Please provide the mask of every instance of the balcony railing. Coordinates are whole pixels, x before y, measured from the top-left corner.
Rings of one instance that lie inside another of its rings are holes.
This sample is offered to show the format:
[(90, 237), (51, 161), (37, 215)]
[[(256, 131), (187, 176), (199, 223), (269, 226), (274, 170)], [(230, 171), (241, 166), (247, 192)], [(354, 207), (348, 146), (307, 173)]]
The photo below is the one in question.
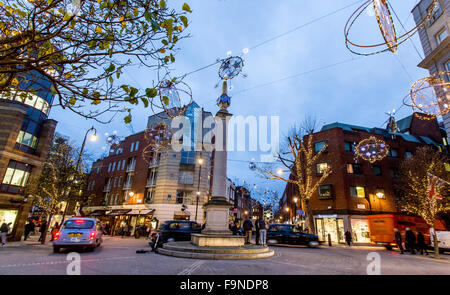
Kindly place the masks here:
[(132, 182), (126, 182), (125, 184), (124, 182), (123, 190), (131, 189), (132, 185)]
[(147, 179), (147, 182), (146, 187), (151, 187), (156, 186), (156, 179), (149, 179), (151, 178)]
[(128, 173), (129, 172), (133, 172), (135, 169), (135, 164), (131, 164), (127, 166), (127, 168), (126, 172)]
[(105, 187), (104, 185), (104, 189), (103, 192), (110, 192), (111, 188), (111, 185), (106, 185)]

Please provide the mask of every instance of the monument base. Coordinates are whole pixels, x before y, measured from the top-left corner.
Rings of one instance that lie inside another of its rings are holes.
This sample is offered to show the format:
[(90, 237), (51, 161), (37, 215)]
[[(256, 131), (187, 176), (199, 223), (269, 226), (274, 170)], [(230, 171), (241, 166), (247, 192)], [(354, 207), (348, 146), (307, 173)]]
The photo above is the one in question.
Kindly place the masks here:
[(203, 234), (203, 231), (202, 234), (191, 234), (191, 243), (196, 246), (203, 247), (240, 247), (244, 246), (245, 242), (245, 238), (241, 236), (228, 235), (228, 234), (223, 235), (211, 234)]

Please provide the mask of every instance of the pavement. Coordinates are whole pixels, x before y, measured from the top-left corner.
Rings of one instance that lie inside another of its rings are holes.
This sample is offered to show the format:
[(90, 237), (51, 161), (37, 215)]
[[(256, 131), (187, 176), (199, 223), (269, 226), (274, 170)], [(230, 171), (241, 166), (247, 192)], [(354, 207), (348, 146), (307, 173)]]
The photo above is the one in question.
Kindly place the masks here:
[(433, 255), (426, 256), (406, 254), (402, 255), (395, 251), (388, 251), (381, 247), (367, 246), (354, 246), (334, 245), (330, 247), (324, 244), (318, 248), (311, 248), (290, 245), (270, 246), (275, 252), (275, 256), (266, 259), (233, 261), (223, 260), (203, 260), (171, 257), (150, 252), (141, 254), (135, 252), (139, 249), (148, 249), (148, 240), (143, 239), (112, 237), (104, 237), (104, 243), (94, 252), (84, 252), (80, 249), (70, 250), (64, 250), (56, 254), (52, 252), (51, 241), (43, 245), (37, 242), (37, 237), (32, 237), (29, 241), (21, 242), (9, 242), (5, 248), (0, 248), (0, 275), (64, 275), (73, 264), (69, 254), (73, 251), (80, 254), (80, 273), (87, 275), (101, 274), (110, 275), (220, 275), (275, 275), (309, 275), (316, 274), (337, 275), (366, 275), (371, 267), (374, 257), (379, 261), (378, 268), (380, 274), (389, 274), (428, 275), (445, 274), (450, 275), (450, 254), (441, 254), (441, 260), (433, 259)]

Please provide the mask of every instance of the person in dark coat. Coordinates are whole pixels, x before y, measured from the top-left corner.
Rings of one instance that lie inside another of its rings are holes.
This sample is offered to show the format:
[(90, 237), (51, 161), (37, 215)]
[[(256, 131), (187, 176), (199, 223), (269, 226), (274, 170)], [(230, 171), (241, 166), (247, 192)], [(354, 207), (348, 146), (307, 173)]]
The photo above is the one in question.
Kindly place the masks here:
[(37, 241), (42, 242), (44, 240), (47, 229), (47, 222), (44, 220), (41, 224), (39, 231), (41, 233), (40, 236), (39, 240)]
[(255, 221), (255, 234), (256, 232), (255, 241), (256, 245), (259, 245), (260, 243), (260, 225), (258, 221), (259, 221), (259, 219)]
[(406, 250), (410, 252), (411, 254), (415, 254), (415, 251), (416, 237), (413, 231), (408, 227), (407, 229), (406, 227), (405, 238), (405, 242)]
[(425, 238), (423, 234), (419, 231), (417, 235), (417, 251), (420, 251), (420, 254), (423, 255), (425, 249), (425, 254), (428, 255), (429, 255), (428, 251), (427, 250), (427, 246), (425, 242)]
[(32, 233), (32, 225), (31, 227), (32, 222), (30, 221), (29, 220), (25, 226), (24, 231), (24, 241), (26, 241), (30, 233), (31, 231)]
[(248, 219), (245, 219), (243, 223), (243, 228), (245, 232), (245, 244), (251, 244), (251, 240), (252, 234), (253, 226), (252, 222)]
[(398, 246), (401, 252), (401, 254), (404, 254), (404, 251), (402, 238), (401, 234), (396, 227), (395, 229), (394, 227), (394, 240)]
[(231, 226), (231, 230), (233, 234), (234, 235), (238, 235), (239, 231), (238, 221), (234, 221), (232, 228)]
[(352, 239), (352, 235), (350, 231), (351, 230), (347, 230), (344, 235), (345, 236), (345, 240), (348, 246), (351, 246)]

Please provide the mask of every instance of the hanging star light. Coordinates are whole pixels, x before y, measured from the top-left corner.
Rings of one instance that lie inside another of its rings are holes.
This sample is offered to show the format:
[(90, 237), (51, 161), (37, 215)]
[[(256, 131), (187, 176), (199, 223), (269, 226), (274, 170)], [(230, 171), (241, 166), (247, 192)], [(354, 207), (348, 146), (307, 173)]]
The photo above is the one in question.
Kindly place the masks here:
[(224, 80), (230, 80), (232, 79), (241, 73), (242, 69), (243, 69), (244, 63), (242, 58), (238, 56), (230, 56), (224, 60), (219, 68), (218, 74), (221, 79)]
[(152, 101), (151, 105), (153, 110), (158, 117), (165, 118), (174, 118), (179, 116), (183, 114), (186, 110), (193, 100), (192, 91), (190, 87), (185, 83), (181, 81), (177, 81), (165, 79), (160, 82), (157, 88), (159, 100)]
[(118, 135), (117, 136), (117, 131), (113, 131), (113, 134), (105, 133), (106, 138), (107, 136), (106, 141), (107, 145), (109, 145), (110, 149), (110, 153), (114, 153), (120, 146), (120, 143), (123, 139), (124, 138)]
[[(428, 10), (428, 13), (422, 21), (414, 27), (405, 33), (399, 36), (397, 35), (394, 23), (392, 18), (391, 11), (392, 8), (388, 0), (368, 0), (361, 5), (350, 17), (347, 21), (344, 31), (346, 47), (354, 54), (366, 56), (381, 53), (386, 51), (390, 51), (396, 54), (398, 46), (409, 39), (422, 27), (423, 27), (432, 16), (437, 5), (437, 0), (433, 0), (432, 4)], [(352, 41), (351, 42), (349, 37), (350, 31), (357, 20), (371, 5), (373, 6), (379, 29), (384, 40), (384, 42), (376, 44), (366, 45), (357, 44)]]
[(388, 145), (382, 140), (378, 139), (372, 136), (359, 142), (355, 149), (356, 155), (364, 160), (368, 161), (371, 163), (381, 160), (387, 156), (389, 149)]
[(403, 102), (406, 105), (418, 110), (427, 115), (426, 117), (417, 113), (418, 118), (429, 120), (441, 116), (442, 116), (450, 112), (449, 101), (449, 92), (450, 82), (447, 82), (440, 77), (450, 77), (450, 72), (441, 72), (431, 76), (417, 80), (412, 86), (408, 97), (411, 99), (411, 104), (406, 103), (405, 98)]

